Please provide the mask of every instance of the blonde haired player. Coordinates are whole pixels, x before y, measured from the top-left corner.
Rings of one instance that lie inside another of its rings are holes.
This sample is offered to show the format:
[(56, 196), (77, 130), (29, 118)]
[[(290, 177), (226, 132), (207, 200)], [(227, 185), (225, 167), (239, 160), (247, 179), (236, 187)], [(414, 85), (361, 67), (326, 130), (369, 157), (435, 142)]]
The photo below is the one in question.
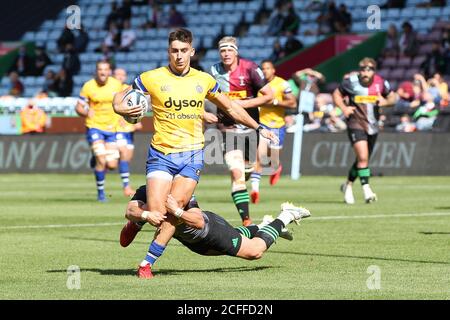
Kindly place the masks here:
[(114, 111), (112, 106), (112, 102), (114, 94), (122, 90), (122, 84), (111, 76), (111, 68), (109, 62), (105, 61), (99, 61), (96, 65), (96, 71), (95, 78), (88, 81), (83, 85), (80, 93), (78, 102), (75, 109), (78, 115), (85, 118), (87, 130), (86, 136), (95, 158), (95, 163), (94, 172), (97, 188), (97, 200), (104, 203), (106, 200), (104, 189), (106, 170), (116, 168), (118, 164), (119, 154), (116, 143), (116, 128), (119, 117)]
[[(269, 103), (265, 104), (260, 107), (260, 122), (263, 127), (273, 132), (279, 139), (278, 143), (271, 142), (264, 138), (261, 138), (258, 147), (258, 153), (260, 161), (266, 158), (269, 154), (268, 150), (270, 151), (271, 167), (273, 172), (270, 178), (270, 184), (275, 185), (281, 176), (282, 168), (280, 161), (280, 152), (282, 148), (286, 130), (284, 117), (286, 108), (296, 108), (297, 104), (296, 99), (288, 82), (282, 78), (275, 75), (276, 70), (273, 64), (270, 60), (264, 60), (261, 65), (263, 73), (271, 88), (274, 93), (274, 99)], [(259, 203), (259, 186), (261, 177), (262, 167), (259, 161), (251, 175), (251, 183), (252, 187), (251, 198), (253, 203)]]
[[(147, 183), (147, 195), (149, 211), (157, 212), (163, 217), (166, 213), (166, 201), (170, 193), (178, 203), (179, 208), (185, 207), (192, 195), (199, 180), (203, 164), (204, 144), (203, 125), (204, 103), (205, 97), (237, 121), (255, 129), (260, 129), (259, 124), (250, 117), (241, 106), (232, 103), (225, 95), (220, 92), (218, 83), (208, 74), (190, 67), (190, 59), (196, 53), (192, 45), (193, 39), (192, 33), (188, 30), (183, 28), (177, 28), (169, 34), (168, 45), (169, 65), (145, 72), (138, 76), (133, 83), (133, 87), (142, 91), (151, 97), (155, 131), (149, 147), (146, 171)], [(149, 248), (146, 256), (139, 266), (138, 273), (139, 278), (152, 278), (151, 267), (163, 253), (168, 243), (174, 234), (177, 221), (176, 216), (168, 215), (162, 223)], [(114, 100), (114, 110), (123, 116), (131, 115), (136, 110), (127, 106), (128, 99), (123, 100), (126, 90), (115, 95)], [(142, 226), (130, 221), (122, 229), (120, 241), (122, 246), (128, 245)], [(273, 133), (261, 128), (261, 134), (267, 138), (276, 139)]]
[[(221, 61), (211, 67), (211, 74), (219, 84), (222, 91), (231, 99), (239, 103), (255, 121), (259, 122), (259, 106), (271, 102), (273, 98), (273, 93), (258, 65), (251, 61), (240, 57), (236, 38), (229, 36), (221, 38), (218, 44)], [(246, 184), (246, 172), (252, 170), (257, 158), (258, 133), (251, 129), (238, 123), (219, 110), (218, 115), (219, 122), (218, 127), (223, 132), (224, 152), (224, 157), (231, 176), (231, 196), (245, 227), (252, 224), (249, 207), (250, 199)]]
[[(116, 140), (120, 156), (119, 163), (119, 172), (122, 182), (124, 196), (132, 196), (135, 192), (130, 185), (130, 171), (129, 166), (134, 153), (134, 131), (142, 129), (142, 123), (139, 122), (135, 124), (128, 123), (123, 117), (120, 117), (117, 124), (116, 131)], [(116, 68), (113, 73), (113, 77), (122, 83), (122, 88), (126, 90), (130, 86), (126, 84), (127, 74), (125, 70), (121, 68)]]

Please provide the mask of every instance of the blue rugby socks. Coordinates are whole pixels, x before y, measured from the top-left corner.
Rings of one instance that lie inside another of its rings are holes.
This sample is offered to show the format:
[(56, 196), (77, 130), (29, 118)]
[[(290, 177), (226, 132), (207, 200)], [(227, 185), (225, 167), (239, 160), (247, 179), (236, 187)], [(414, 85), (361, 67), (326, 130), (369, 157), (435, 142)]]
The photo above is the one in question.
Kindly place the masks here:
[(140, 266), (144, 266), (148, 264), (151, 266), (155, 263), (158, 258), (162, 255), (166, 247), (162, 245), (159, 245), (156, 241), (152, 241), (151, 246), (150, 244), (149, 249), (145, 258), (141, 263)]
[(119, 171), (122, 182), (123, 188), (129, 186), (129, 179), (130, 175), (129, 166), (129, 162), (127, 161), (122, 161), (122, 159), (119, 163)]
[(106, 170), (100, 171), (95, 170), (94, 173), (96, 181), (97, 191), (98, 197), (97, 195), (97, 200), (101, 201), (105, 201), (106, 199), (104, 189), (105, 180)]

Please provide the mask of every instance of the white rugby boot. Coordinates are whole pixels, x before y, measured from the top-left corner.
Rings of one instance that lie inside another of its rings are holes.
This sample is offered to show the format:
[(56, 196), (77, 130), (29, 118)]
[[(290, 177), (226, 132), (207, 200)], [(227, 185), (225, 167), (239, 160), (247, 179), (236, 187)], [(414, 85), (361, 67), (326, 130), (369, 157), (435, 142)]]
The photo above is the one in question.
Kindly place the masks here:
[(285, 224), (285, 226), (286, 226), (293, 221), (297, 224), (299, 224), (299, 223), (302, 218), (306, 218), (310, 216), (311, 216), (311, 214), (309, 210), (303, 207), (300, 207), (296, 206), (289, 202), (285, 202), (281, 204), (281, 211), (278, 217), (278, 219), (282, 220)]
[(355, 199), (353, 194), (352, 185), (347, 183), (345, 183), (341, 185), (341, 190), (344, 194), (344, 202), (347, 204), (353, 204), (355, 203)]
[(366, 184), (362, 186), (363, 188), (364, 198), (366, 203), (371, 203), (377, 201), (377, 196), (371, 189), (369, 184)]

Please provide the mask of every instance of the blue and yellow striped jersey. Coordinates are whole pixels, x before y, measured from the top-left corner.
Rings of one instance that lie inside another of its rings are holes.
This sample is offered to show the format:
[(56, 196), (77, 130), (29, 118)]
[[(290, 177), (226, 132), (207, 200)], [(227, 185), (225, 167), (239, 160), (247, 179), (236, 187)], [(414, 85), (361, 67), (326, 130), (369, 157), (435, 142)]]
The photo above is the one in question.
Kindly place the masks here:
[[(260, 123), (261, 123), (271, 128), (282, 128), (285, 124), (284, 115), (285, 117), (285, 108), (280, 106), (275, 106), (270, 104), (268, 105), (264, 105), (260, 107)], [(268, 83), (274, 93), (274, 99), (277, 99), (278, 101), (282, 101), (284, 95), (293, 92), (288, 82), (280, 77), (276, 76)]]
[(137, 88), (150, 95), (153, 111), (155, 133), (150, 144), (157, 150), (165, 154), (195, 150), (201, 149), (204, 145), (203, 124), (204, 102), (205, 98), (212, 99), (219, 93), (219, 86), (212, 76), (208, 74), (192, 68), (184, 76), (178, 76), (172, 73), (168, 67), (163, 67), (152, 70), (143, 73), (135, 79), (133, 87)]
[(80, 99), (88, 104), (90, 109), (94, 110), (94, 114), (92, 118), (86, 117), (86, 126), (89, 128), (94, 128), (109, 132), (115, 132), (118, 120), (119, 120), (120, 116), (114, 112), (112, 104), (113, 98), (115, 93), (122, 91), (122, 86), (121, 82), (111, 77), (109, 77), (104, 85), (100, 86), (94, 78), (86, 82), (83, 86), (80, 93)]

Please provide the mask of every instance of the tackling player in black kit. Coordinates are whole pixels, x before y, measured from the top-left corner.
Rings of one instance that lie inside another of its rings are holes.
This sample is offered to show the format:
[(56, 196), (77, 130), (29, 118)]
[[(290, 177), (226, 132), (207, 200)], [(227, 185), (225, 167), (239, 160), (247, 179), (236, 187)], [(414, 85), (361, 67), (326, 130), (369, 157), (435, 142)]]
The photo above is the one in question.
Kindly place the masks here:
[[(266, 224), (234, 228), (222, 217), (212, 212), (201, 210), (193, 198), (184, 209), (179, 208), (176, 200), (169, 194), (166, 204), (168, 214), (176, 216), (179, 220), (173, 237), (179, 241), (193, 252), (206, 256), (223, 255), (235, 256), (245, 259), (252, 260), (261, 258), (264, 253), (282, 233), (282, 229), (293, 221), (297, 223), (302, 219), (310, 216), (310, 212), (305, 208), (297, 207), (290, 203), (286, 202), (281, 205), (281, 211), (276, 219)], [(158, 212), (148, 212), (146, 193), (146, 186), (141, 186), (128, 204), (125, 217), (140, 226), (148, 222), (154, 226), (158, 227), (165, 217), (160, 216)], [(126, 248), (134, 239), (121, 235), (121, 245)]]

